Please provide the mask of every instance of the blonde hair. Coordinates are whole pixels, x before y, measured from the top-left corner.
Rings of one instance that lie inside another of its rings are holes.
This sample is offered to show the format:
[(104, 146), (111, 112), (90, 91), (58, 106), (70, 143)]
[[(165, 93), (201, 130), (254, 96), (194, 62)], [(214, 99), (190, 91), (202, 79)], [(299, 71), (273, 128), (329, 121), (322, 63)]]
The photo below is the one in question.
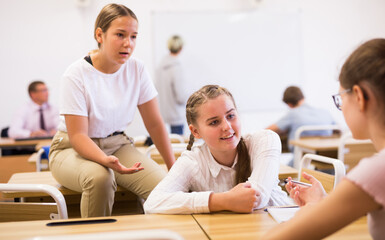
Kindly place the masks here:
[[(137, 17), (136, 16), (130, 9), (125, 6), (121, 4), (109, 4), (102, 8), (102, 9), (97, 17), (96, 22), (95, 20), (94, 35), (95, 40), (97, 40), (96, 35), (96, 30), (100, 27), (103, 32), (106, 32), (109, 28), (112, 21), (120, 17), (129, 16), (138, 21)], [(98, 43), (98, 47), (100, 48), (100, 43)]]
[(182, 48), (184, 43), (183, 44), (183, 40), (180, 36), (176, 35), (173, 35), (175, 36), (170, 37), (168, 41), (168, 48), (171, 53), (175, 54), (179, 52)]
[[(231, 93), (225, 88), (221, 87), (217, 85), (206, 85), (191, 95), (188, 100), (186, 106), (186, 117), (188, 125), (192, 124), (196, 124), (196, 120), (198, 119), (199, 115), (197, 108), (207, 102), (208, 100), (217, 98), (218, 96), (225, 95), (229, 97), (232, 101), (236, 109), (236, 105), (234, 99)], [(236, 183), (245, 182), (251, 174), (250, 157), (247, 147), (242, 137), (241, 137), (237, 147), (238, 158), (238, 162), (235, 168), (236, 170)], [(186, 149), (190, 150), (194, 142), (194, 137), (191, 132), (189, 143)]]

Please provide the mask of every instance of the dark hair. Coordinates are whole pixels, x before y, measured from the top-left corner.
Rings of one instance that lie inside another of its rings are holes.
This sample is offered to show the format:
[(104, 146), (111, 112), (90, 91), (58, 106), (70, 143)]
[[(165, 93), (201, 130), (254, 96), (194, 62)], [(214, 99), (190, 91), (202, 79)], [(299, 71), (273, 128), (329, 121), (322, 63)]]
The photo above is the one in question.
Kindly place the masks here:
[(288, 86), (284, 92), (282, 101), (286, 103), (287, 104), (291, 104), (295, 106), (297, 105), (300, 100), (304, 99), (304, 96), (300, 88), (295, 86)]
[(380, 105), (379, 110), (380, 114), (385, 114), (384, 108), (385, 104), (385, 39), (380, 38), (376, 39), (373, 39), (362, 44), (350, 55), (343, 65), (339, 76), (339, 80), (342, 87), (346, 89), (350, 89), (355, 85), (360, 85), (361, 82), (366, 83), (371, 90)]
[[(129, 16), (138, 21), (138, 20), (134, 12), (125, 6), (121, 4), (116, 4), (112, 3), (114, 4), (109, 4), (104, 7), (103, 8), (100, 12), (95, 22), (94, 33), (94, 37), (96, 40), (96, 31), (99, 27), (104, 32), (106, 32), (110, 26), (111, 22), (116, 19), (120, 17), (127, 16)], [(98, 43), (98, 47), (100, 47), (100, 43)]]
[[(192, 124), (196, 124), (196, 121), (199, 116), (197, 110), (198, 107), (205, 103), (210, 99), (214, 99), (219, 96), (224, 95), (228, 96), (232, 101), (236, 109), (236, 105), (232, 94), (225, 88), (221, 87), (217, 85), (206, 85), (191, 95), (188, 100), (186, 106), (186, 117), (188, 125)], [(245, 182), (251, 174), (250, 158), (247, 147), (242, 137), (241, 137), (240, 141), (237, 146), (238, 160), (236, 167), (236, 183)], [(187, 148), (190, 151), (194, 141), (194, 134), (190, 134), (190, 139)]]
[(44, 85), (46, 84), (42, 81), (38, 80), (36, 81), (34, 81), (29, 84), (28, 89), (28, 93), (31, 94), (31, 92), (35, 92), (37, 87), (37, 85), (43, 84)]

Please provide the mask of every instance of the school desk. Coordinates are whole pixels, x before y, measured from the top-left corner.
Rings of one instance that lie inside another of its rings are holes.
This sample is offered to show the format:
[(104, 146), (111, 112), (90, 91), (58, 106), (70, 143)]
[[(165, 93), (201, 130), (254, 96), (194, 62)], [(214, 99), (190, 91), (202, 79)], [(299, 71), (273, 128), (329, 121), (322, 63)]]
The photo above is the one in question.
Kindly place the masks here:
[(39, 139), (21, 140), (22, 141), (15, 140), (11, 138), (0, 138), (0, 148), (10, 147), (27, 146), (46, 145), (50, 145), (51, 141), (51, 139)]
[[(207, 239), (204, 233), (191, 215), (143, 215), (132, 215), (108, 217), (108, 219), (116, 219), (116, 222), (92, 224), (64, 225), (65, 226), (46, 226), (46, 224), (54, 221), (34, 221), (14, 222), (0, 223), (0, 239), (14, 240), (30, 238), (38, 236), (52, 236), (88, 233), (96, 233), (122, 231), (133, 230), (156, 229), (165, 229), (173, 231), (179, 234), (185, 239)], [(65, 221), (83, 220), (81, 219), (70, 219)], [(90, 218), (93, 219), (106, 219), (105, 217), (103, 218)], [(67, 239), (71, 239), (69, 235)]]
[(317, 137), (313, 137), (311, 138), (303, 138), (296, 140), (291, 140), (290, 142), (293, 146), (297, 146), (301, 148), (304, 151), (308, 151), (314, 153), (318, 151), (337, 151), (338, 149), (340, 138), (327, 138)]
[(29, 140), (17, 141), (13, 139), (9, 138), (0, 138), (0, 183), (6, 183), (13, 174), (19, 172), (25, 172), (36, 171), (35, 165), (28, 163), (28, 158), (29, 160), (30, 155), (21, 155), (1, 156), (1, 149), (13, 148), (18, 147), (35, 147), (43, 145), (49, 145), (52, 141), (49, 139), (39, 139)]
[(0, 183), (7, 183), (10, 178), (14, 173), (23, 172), (28, 172), (35, 171), (35, 165), (28, 162), (30, 155), (14, 155), (12, 156), (6, 156), (0, 157)]
[(22, 141), (15, 140), (11, 138), (0, 138), (0, 157), (2, 153), (1, 149), (10, 149), (20, 147), (31, 147), (37, 149), (38, 149), (42, 146), (51, 144), (51, 139), (38, 139), (20, 140)]
[[(301, 156), (295, 158), (294, 161), (298, 161), (298, 166), (300, 160), (305, 153), (312, 153), (320, 155), (334, 158), (338, 158), (338, 149), (340, 144), (341, 138), (334, 138), (314, 137), (309, 138), (303, 138), (296, 140), (291, 140), (290, 143), (294, 146), (298, 147), (298, 156)], [(345, 151), (350, 154), (349, 158), (360, 159), (364, 156), (368, 156), (372, 155), (375, 151), (371, 142), (362, 142), (353, 139), (346, 142), (345, 146), (346, 150)], [(293, 166), (297, 166), (295, 162)]]
[[(210, 214), (192, 214), (200, 226), (211, 239), (241, 239), (245, 240), (250, 239), (263, 239), (260, 237), (270, 229), (278, 224), (268, 213), (262, 210), (258, 210), (250, 214), (236, 214), (231, 212)], [(366, 239), (371, 239), (368, 229), (366, 217), (365, 216), (327, 238), (326, 239), (336, 240), (355, 239), (365, 240)]]

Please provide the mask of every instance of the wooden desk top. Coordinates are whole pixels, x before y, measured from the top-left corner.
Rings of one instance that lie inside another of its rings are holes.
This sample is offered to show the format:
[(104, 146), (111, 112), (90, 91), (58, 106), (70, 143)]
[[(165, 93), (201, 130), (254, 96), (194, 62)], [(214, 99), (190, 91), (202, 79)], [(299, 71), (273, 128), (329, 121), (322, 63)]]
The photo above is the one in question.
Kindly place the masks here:
[(38, 145), (42, 146), (46, 145), (50, 145), (52, 140), (48, 139), (41, 139), (31, 140), (15, 141), (14, 139), (8, 138), (0, 138), (0, 148), (3, 147), (7, 147), (26, 146), (34, 146)]
[[(0, 223), (0, 239), (5, 239), (10, 240), (30, 238), (37, 236), (63, 235), (70, 234), (93, 233), (119, 231), (135, 230), (152, 229), (165, 229), (177, 232), (179, 234), (186, 239), (207, 239), (204, 233), (191, 215), (127, 215), (125, 216), (114, 216), (109, 218), (117, 219), (117, 222), (111, 223), (90, 224), (47, 227), (46, 223), (54, 221), (32, 221), (16, 222)], [(71, 220), (79, 220), (81, 219), (69, 219)]]
[[(296, 140), (291, 140), (290, 143), (291, 144), (295, 146), (299, 146), (299, 147), (317, 151), (331, 151), (338, 150), (341, 138), (328, 138), (316, 137), (312, 137), (310, 138), (303, 138)], [(360, 145), (364, 144), (368, 145), (372, 145), (371, 141), (369, 140), (357, 140), (351, 139), (347, 141), (345, 145)]]
[(298, 170), (292, 167), (282, 164), (280, 164), (279, 175), (279, 179), (285, 179), (289, 177), (289, 176), (293, 178), (297, 178), (298, 176)]
[(306, 138), (295, 140), (291, 140), (290, 143), (292, 145), (317, 151), (322, 151), (337, 150), (340, 142), (340, 138), (323, 138), (317, 137), (319, 138)]
[[(268, 213), (262, 210), (258, 210), (251, 214), (220, 213), (214, 214), (194, 214), (193, 216), (201, 227), (211, 239), (260, 239), (261, 236), (270, 229), (278, 224)], [(327, 238), (328, 239), (342, 240), (349, 239), (371, 239), (367, 225), (366, 217), (364, 217)]]
[(27, 161), (30, 155), (15, 155), (11, 156), (4, 156), (0, 157), (0, 183), (7, 183), (13, 174), (17, 172), (27, 172), (36, 171), (36, 169), (35, 165), (28, 163)]
[(204, 214), (194, 214), (193, 216), (201, 227), (211, 239), (261, 239), (260, 237), (267, 231), (273, 227), (277, 224), (269, 214), (261, 210), (255, 212), (252, 214), (239, 214), (227, 212), (226, 213)]

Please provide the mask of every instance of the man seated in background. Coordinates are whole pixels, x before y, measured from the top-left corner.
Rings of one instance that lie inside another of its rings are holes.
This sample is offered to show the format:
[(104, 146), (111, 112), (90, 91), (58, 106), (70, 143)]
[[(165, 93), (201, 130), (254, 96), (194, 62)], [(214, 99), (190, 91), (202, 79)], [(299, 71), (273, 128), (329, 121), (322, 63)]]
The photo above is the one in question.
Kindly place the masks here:
[(22, 108), (18, 110), (14, 117), (9, 129), (8, 133), (8, 137), (17, 139), (20, 138), (43, 137), (53, 136), (57, 130), (57, 126), (59, 122), (59, 111), (55, 107), (48, 103), (49, 94), (48, 89), (44, 82), (40, 81), (34, 81), (29, 84), (28, 91), (31, 101), (28, 101)]
[[(289, 144), (290, 140), (294, 139), (296, 130), (301, 126), (310, 125), (331, 125), (336, 124), (329, 112), (323, 109), (316, 108), (309, 105), (305, 103), (304, 95), (299, 87), (293, 86), (289, 86), (284, 92), (283, 97), (283, 101), (288, 105), (291, 110), (285, 115), (276, 123), (271, 125), (266, 128), (276, 132), (280, 135), (287, 133), (288, 135), (288, 146), (291, 152), (293, 150), (293, 146)], [(332, 130), (319, 130), (317, 131), (308, 131), (304, 132), (301, 136), (326, 136), (332, 134)]]

